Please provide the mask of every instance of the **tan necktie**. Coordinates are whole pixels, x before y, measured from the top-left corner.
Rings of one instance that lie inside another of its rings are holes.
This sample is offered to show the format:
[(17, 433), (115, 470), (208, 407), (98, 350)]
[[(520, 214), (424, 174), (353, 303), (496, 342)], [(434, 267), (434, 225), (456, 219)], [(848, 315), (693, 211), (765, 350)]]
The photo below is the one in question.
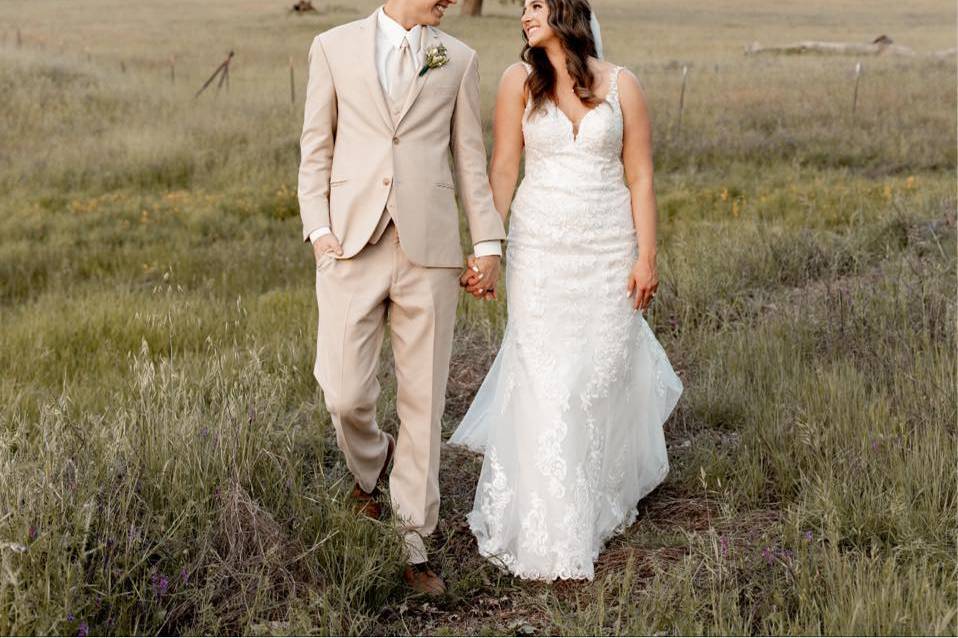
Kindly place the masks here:
[(387, 69), (390, 85), (390, 100), (394, 118), (398, 118), (414, 80), (415, 72), (411, 49), (408, 40), (404, 37), (398, 51), (394, 51), (390, 57)]

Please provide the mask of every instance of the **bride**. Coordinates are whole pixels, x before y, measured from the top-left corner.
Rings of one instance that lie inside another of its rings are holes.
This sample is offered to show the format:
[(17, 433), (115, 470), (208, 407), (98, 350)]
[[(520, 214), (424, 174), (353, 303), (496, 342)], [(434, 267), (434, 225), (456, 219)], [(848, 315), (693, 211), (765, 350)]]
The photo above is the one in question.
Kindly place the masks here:
[[(495, 107), (495, 139), (490, 179), (496, 207), (502, 215), (513, 212), (508, 238), (508, 322), (501, 349), (465, 417), (449, 443), (485, 453), (473, 509), (467, 517), (481, 554), (519, 577), (542, 580), (594, 578), (594, 562), (608, 538), (635, 522), (637, 502), (664, 480), (669, 468), (662, 427), (684, 388), (643, 315), (656, 292), (656, 216), (649, 118), (640, 84), (632, 73), (602, 60), (598, 25), (586, 0), (524, 0), (522, 61), (504, 71)], [(462, 284), (477, 297), (491, 298), (496, 292), (474, 267), (463, 276)], [(523, 148), (526, 160), (524, 180), (515, 192)]]

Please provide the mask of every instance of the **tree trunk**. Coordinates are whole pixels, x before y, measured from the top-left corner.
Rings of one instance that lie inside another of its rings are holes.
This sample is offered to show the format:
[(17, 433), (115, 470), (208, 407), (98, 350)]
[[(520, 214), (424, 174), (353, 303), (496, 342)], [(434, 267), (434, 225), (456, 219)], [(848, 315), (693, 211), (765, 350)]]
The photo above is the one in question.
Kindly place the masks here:
[(461, 12), (463, 16), (480, 16), (482, 11), (483, 0), (464, 0)]

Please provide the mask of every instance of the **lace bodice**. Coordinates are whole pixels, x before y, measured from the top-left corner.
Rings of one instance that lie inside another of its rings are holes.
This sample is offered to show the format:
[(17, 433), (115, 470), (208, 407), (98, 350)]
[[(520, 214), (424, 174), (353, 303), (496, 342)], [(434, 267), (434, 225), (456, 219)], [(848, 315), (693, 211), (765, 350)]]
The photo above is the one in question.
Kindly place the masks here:
[(608, 247), (630, 246), (636, 244), (631, 214), (631, 195), (624, 182), (622, 154), (624, 128), (617, 81), (622, 67), (615, 67), (610, 73), (608, 93), (601, 103), (586, 113), (580, 121), (577, 136), (573, 130), (573, 124), (552, 100), (547, 100), (541, 109), (532, 111), (531, 100), (527, 102), (522, 123), (525, 146), (525, 174), (514, 198), (509, 233), (509, 246), (535, 245), (567, 248), (580, 259), (589, 257), (574, 249), (584, 238)]
[(547, 100), (541, 109), (533, 112), (531, 101), (527, 102), (522, 124), (525, 142), (526, 166), (525, 178), (545, 187), (557, 186), (564, 190), (570, 185), (569, 178), (574, 177), (574, 188), (607, 188), (611, 185), (621, 185), (624, 190), (622, 157), (623, 123), (618, 90), (618, 78), (622, 67), (615, 67), (611, 72), (607, 96), (600, 104), (587, 112), (580, 120), (578, 134), (574, 131), (573, 124), (553, 100)]

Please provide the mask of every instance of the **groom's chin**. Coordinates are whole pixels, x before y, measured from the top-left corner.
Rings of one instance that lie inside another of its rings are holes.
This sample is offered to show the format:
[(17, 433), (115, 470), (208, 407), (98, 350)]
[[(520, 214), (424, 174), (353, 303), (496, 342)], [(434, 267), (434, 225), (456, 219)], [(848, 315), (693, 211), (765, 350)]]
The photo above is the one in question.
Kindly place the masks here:
[(429, 26), (439, 26), (446, 12), (450, 11), (451, 5), (446, 5), (443, 3), (437, 3), (431, 7), (428, 13), (428, 22), (424, 22)]

